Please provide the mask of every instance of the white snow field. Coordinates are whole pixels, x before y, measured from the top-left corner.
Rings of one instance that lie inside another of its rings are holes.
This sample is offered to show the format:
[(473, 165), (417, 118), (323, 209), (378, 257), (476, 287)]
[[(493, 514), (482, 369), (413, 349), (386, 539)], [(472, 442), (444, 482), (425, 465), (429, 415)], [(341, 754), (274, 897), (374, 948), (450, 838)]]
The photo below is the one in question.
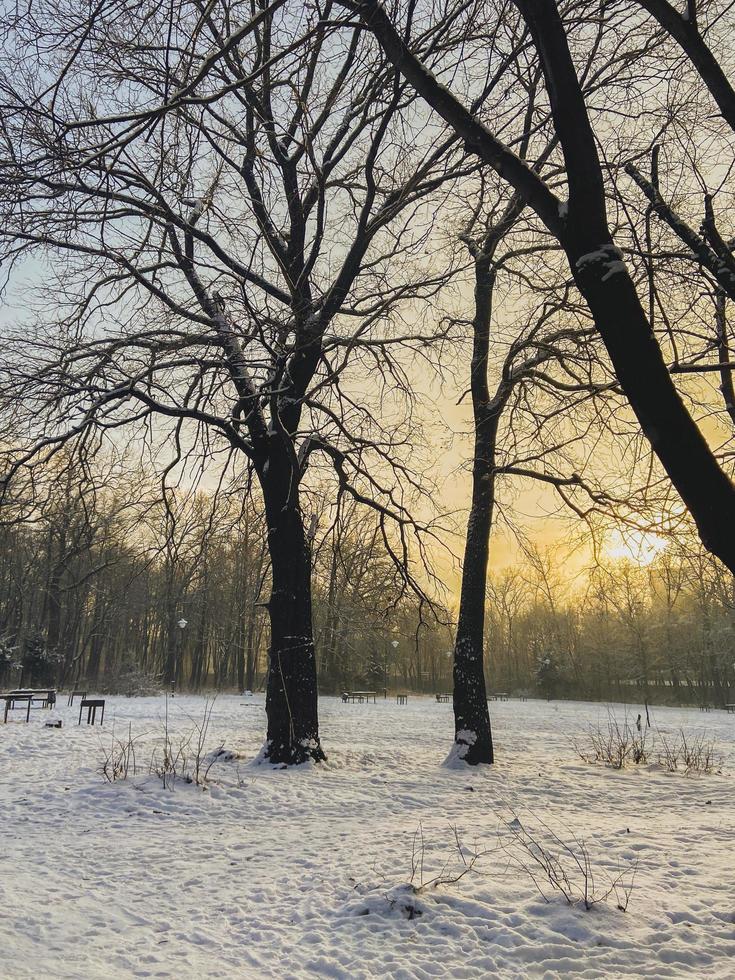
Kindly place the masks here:
[[(110, 785), (97, 771), (112, 734), (138, 736), (137, 759), (145, 767), (163, 732), (164, 698), (108, 698), (104, 729), (75, 725), (79, 708), (58, 707), (62, 730), (43, 727), (50, 713), (35, 709), (27, 726), (17, 711), (0, 731), (0, 973), (3, 978), (285, 978), (690, 977), (735, 978), (735, 714), (654, 707), (651, 721), (662, 732), (705, 732), (721, 746), (722, 772), (705, 775), (670, 773), (655, 764), (618, 771), (582, 763), (568, 741), (594, 723), (607, 724), (607, 707), (596, 704), (515, 700), (491, 704), (499, 760), (495, 766), (472, 770), (442, 766), (451, 743), (451, 705), (412, 696), (405, 707), (390, 701), (346, 705), (331, 697), (319, 702), (327, 764), (284, 771), (251, 763), (261, 746), (265, 721), (262, 697), (219, 696), (212, 711), (206, 749), (223, 745), (244, 757), (213, 764), (207, 788), (176, 782), (171, 790), (147, 772)], [(521, 865), (506, 822), (517, 818), (524, 828), (548, 824), (562, 840), (585, 839), (597, 885), (638, 863), (628, 911), (619, 911), (613, 898), (589, 911), (547, 888), (547, 903)], [(453, 877), (462, 863), (453, 837), (455, 827), (468, 863), (473, 851), (488, 851), (462, 879), (414, 894), (409, 884), (419, 824), (424, 836), (424, 866), (413, 873), (415, 886), (439, 873)], [(174, 737), (190, 731), (203, 715), (205, 698), (181, 696), (169, 701), (169, 725)], [(634, 704), (626, 712), (633, 721), (640, 708)]]

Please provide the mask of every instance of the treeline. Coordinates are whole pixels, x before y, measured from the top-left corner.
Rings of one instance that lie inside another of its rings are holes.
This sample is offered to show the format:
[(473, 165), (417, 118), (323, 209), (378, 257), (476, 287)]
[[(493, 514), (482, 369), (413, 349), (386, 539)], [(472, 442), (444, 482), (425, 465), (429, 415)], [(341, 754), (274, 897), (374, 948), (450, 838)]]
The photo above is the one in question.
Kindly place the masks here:
[(679, 554), (671, 544), (648, 567), (624, 560), (598, 564), (583, 577), (572, 582), (562, 577), (563, 566), (547, 557), (532, 555), (529, 565), (509, 571), (491, 582), (488, 609), (487, 660), (491, 683), (496, 690), (527, 691), (554, 697), (721, 704), (732, 700), (735, 689), (735, 587), (731, 574), (693, 547)]
[[(177, 689), (260, 689), (266, 681), (268, 636), (266, 603), (271, 585), (264, 525), (251, 504), (201, 493), (175, 501), (153, 501), (138, 493), (136, 503), (125, 502), (110, 492), (92, 498), (83, 482), (75, 488), (67, 481), (33, 522), (11, 524), (0, 529), (0, 684), (80, 682), (111, 692), (139, 694), (174, 685)], [(314, 615), (320, 689), (326, 693), (357, 686), (434, 691), (449, 688), (451, 634), (434, 616), (420, 615), (416, 597), (410, 597), (380, 541), (374, 518), (345, 507), (322, 533), (315, 517)]]
[[(33, 519), (0, 528), (0, 684), (83, 683), (106, 691), (140, 695), (162, 689), (263, 689), (267, 672), (269, 567), (263, 522), (247, 497), (201, 493), (158, 498), (142, 479), (127, 479), (127, 494), (91, 491), (95, 483), (66, 471)], [(523, 563), (491, 578), (487, 596), (486, 680), (489, 690), (553, 697), (723, 703), (735, 690), (735, 585), (729, 573), (689, 542), (684, 549), (669, 545), (648, 567), (624, 560), (601, 562), (580, 575), (571, 575), (563, 557), (531, 551)], [(318, 676), (322, 694), (358, 687), (432, 693), (451, 689), (452, 614), (420, 605), (386, 551), (374, 515), (350, 507), (312, 518), (314, 542), (313, 598)]]

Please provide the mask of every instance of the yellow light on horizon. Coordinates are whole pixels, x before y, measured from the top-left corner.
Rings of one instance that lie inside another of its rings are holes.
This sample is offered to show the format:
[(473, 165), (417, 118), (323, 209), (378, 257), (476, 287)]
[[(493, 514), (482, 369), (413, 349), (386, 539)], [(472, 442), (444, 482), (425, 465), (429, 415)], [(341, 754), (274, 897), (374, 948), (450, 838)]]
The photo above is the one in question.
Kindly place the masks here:
[(614, 530), (610, 534), (604, 549), (608, 557), (617, 560), (625, 560), (643, 566), (647, 566), (666, 549), (668, 541), (652, 532), (633, 530)]

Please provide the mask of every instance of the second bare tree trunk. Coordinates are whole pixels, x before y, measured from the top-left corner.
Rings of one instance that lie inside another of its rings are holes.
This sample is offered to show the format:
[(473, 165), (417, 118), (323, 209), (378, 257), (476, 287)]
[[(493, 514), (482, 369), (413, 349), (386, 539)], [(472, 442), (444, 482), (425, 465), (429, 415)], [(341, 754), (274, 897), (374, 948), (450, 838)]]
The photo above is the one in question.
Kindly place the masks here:
[(472, 480), (472, 501), (467, 526), (459, 614), (454, 654), (453, 693), (456, 752), (467, 764), (494, 763), (494, 754), (484, 674), (484, 635), (487, 570), (495, 491), (495, 453), (498, 419), (498, 413), (491, 404), (487, 380), (487, 366), (493, 290), (496, 275), (489, 255), (479, 255), (475, 262), (475, 308), (471, 376), (474, 428), (474, 450)]

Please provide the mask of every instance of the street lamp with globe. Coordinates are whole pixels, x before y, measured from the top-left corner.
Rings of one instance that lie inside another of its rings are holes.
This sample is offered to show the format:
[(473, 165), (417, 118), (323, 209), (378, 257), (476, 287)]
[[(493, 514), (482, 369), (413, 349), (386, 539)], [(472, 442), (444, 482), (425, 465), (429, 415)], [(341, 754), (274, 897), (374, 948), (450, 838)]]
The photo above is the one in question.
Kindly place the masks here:
[(397, 639), (391, 640), (391, 645), (393, 648), (393, 660), (392, 664), (395, 675), (395, 659), (396, 653), (399, 643)]
[[(384, 699), (387, 698), (388, 676), (388, 664), (389, 652), (387, 648), (384, 658)], [(389, 643), (393, 648), (394, 654), (399, 644), (398, 640), (394, 639)]]
[(176, 662), (174, 666), (174, 677), (171, 683), (171, 696), (173, 697), (175, 693), (176, 682), (181, 658), (183, 643), (183, 632), (189, 622), (183, 617), (176, 622), (179, 629), (177, 636), (177, 655)]

